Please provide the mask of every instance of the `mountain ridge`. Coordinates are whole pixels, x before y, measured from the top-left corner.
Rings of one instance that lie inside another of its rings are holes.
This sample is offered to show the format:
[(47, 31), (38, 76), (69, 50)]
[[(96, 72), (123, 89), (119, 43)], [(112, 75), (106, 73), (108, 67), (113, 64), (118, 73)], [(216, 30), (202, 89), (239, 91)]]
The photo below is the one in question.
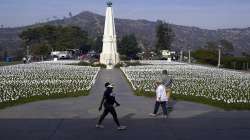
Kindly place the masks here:
[[(193, 26), (188, 26), (171, 24), (172, 27), (176, 35), (176, 38), (172, 46), (178, 51), (182, 49), (185, 51), (187, 50), (189, 46), (194, 50), (202, 47), (209, 41), (216, 41), (221, 39), (225, 39), (233, 43), (235, 47), (235, 54), (240, 54), (243, 52), (250, 52), (250, 27), (246, 28), (239, 28), (219, 29), (213, 30), (209, 29), (205, 29)], [(26, 29), (44, 25), (68, 26), (69, 25), (78, 26), (89, 33), (90, 36), (94, 37), (103, 34), (105, 18), (103, 15), (98, 14), (88, 11), (84, 11), (76, 15), (68, 18), (55, 20), (44, 23), (30, 25), (22, 27), (10, 28), (6, 28), (0, 29), (0, 52), (6, 45), (9, 51), (15, 49), (20, 48), (21, 44), (20, 39), (17, 35)], [(146, 48), (153, 48), (156, 41), (156, 34), (155, 29), (157, 25), (155, 21), (151, 21), (144, 19), (133, 20), (131, 19), (123, 19), (115, 18), (118, 39), (120, 39), (124, 36), (130, 34), (135, 34), (141, 47)]]

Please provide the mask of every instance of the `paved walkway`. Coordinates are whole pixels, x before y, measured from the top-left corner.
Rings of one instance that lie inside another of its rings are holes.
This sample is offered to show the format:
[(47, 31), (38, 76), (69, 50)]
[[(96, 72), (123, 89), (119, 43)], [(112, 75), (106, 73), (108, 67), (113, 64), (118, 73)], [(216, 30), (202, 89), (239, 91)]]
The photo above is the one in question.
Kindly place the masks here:
[[(178, 102), (174, 103), (174, 110), (168, 119), (162, 119), (161, 116), (153, 119), (147, 115), (153, 110), (154, 100), (147, 98), (134, 96), (131, 89), (119, 70), (102, 70), (98, 76), (98, 80), (91, 91), (91, 95), (86, 97), (71, 98), (55, 100), (51, 100), (36, 102), (0, 110), (0, 140), (82, 140), (109, 139), (114, 140), (137, 139), (154, 140), (152, 139), (191, 140), (199, 139), (232, 140), (236, 139), (245, 140), (250, 140), (250, 112), (246, 111), (234, 111), (226, 112), (219, 109), (199, 104), (187, 102)], [(100, 114), (98, 108), (104, 89), (104, 82), (111, 81), (116, 84), (115, 91), (117, 94), (117, 98), (121, 105), (117, 110), (121, 123), (128, 126), (128, 130), (120, 132), (116, 130), (115, 124), (110, 116), (104, 121), (105, 129), (96, 129), (95, 125)]]

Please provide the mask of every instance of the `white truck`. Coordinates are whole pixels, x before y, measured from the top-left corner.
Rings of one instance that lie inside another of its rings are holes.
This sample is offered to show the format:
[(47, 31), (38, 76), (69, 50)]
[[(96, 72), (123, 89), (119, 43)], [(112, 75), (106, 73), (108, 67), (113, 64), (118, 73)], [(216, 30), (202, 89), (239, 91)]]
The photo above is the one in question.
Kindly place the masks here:
[(68, 51), (53, 51), (55, 52), (51, 52), (51, 56), (54, 58), (61, 59), (68, 59), (72, 58), (72, 56), (70, 52)]

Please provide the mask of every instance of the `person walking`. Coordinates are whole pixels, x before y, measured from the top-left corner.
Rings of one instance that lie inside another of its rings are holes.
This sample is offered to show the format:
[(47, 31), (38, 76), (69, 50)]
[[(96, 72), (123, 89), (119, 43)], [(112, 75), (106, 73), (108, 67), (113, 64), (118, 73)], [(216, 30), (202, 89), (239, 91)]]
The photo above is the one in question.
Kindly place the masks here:
[(149, 114), (149, 115), (154, 117), (157, 116), (157, 113), (159, 109), (160, 104), (161, 106), (163, 111), (164, 117), (165, 118), (169, 117), (168, 116), (167, 106), (168, 98), (168, 97), (166, 93), (166, 89), (164, 84), (162, 83), (164, 82), (158, 81), (156, 83), (157, 86), (156, 91), (156, 100), (154, 110), (154, 112)]
[(112, 115), (115, 122), (117, 126), (117, 129), (120, 130), (124, 130), (128, 127), (124, 126), (121, 126), (117, 117), (117, 114), (115, 109), (114, 104), (116, 104), (116, 106), (120, 106), (120, 104), (116, 101), (115, 96), (115, 94), (113, 92), (113, 85), (108, 82), (106, 83), (105, 84), (106, 90), (105, 90), (99, 109), (99, 111), (101, 111), (103, 106), (104, 106), (104, 110), (99, 120), (97, 126), (96, 124), (96, 128), (105, 128), (103, 127), (105, 126), (101, 125), (105, 117), (110, 113), (112, 114), (110, 115)]
[(23, 57), (22, 60), (23, 60), (23, 64), (26, 64), (27, 60), (26, 57)]

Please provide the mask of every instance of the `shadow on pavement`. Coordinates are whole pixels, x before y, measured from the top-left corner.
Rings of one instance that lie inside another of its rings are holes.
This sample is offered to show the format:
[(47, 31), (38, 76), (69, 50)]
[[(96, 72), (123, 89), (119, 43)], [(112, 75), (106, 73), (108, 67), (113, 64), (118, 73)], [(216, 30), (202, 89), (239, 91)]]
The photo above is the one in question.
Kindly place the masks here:
[(112, 119), (106, 119), (103, 124), (106, 128), (102, 129), (98, 129), (94, 127), (98, 119), (0, 119), (0, 140), (100, 140), (126, 140), (130, 139), (147, 140), (151, 140), (155, 139), (160, 140), (209, 140), (233, 140), (237, 139), (242, 140), (249, 140), (250, 136), (250, 120), (246, 118), (244, 119), (225, 117), (220, 117), (221, 114), (217, 114), (219, 117), (210, 117), (214, 114), (208, 114), (192, 118), (180, 119), (176, 119), (172, 118), (164, 119), (160, 117), (156, 118), (140, 119), (136, 119), (132, 118), (134, 114), (132, 113), (120, 118), (121, 124), (128, 126), (128, 129), (124, 131), (118, 131)]

